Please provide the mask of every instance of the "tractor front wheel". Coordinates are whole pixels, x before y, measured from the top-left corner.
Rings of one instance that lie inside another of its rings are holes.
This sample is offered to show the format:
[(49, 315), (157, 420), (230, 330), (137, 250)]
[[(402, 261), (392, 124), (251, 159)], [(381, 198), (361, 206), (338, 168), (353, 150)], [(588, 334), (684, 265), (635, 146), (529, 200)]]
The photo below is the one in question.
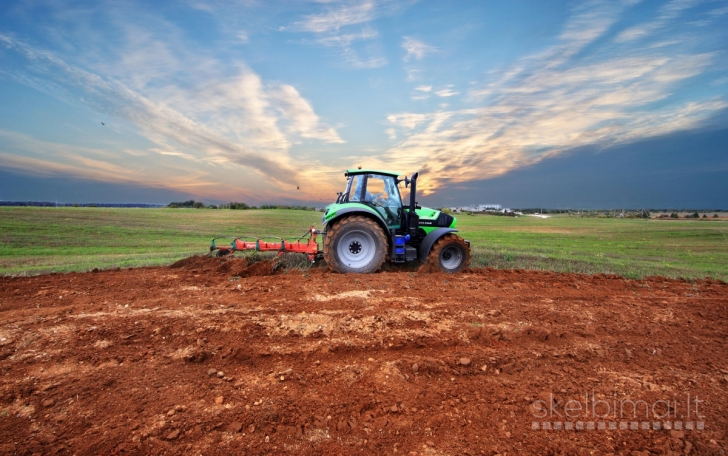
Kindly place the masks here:
[(428, 261), (438, 267), (441, 271), (449, 273), (456, 273), (465, 269), (469, 266), (470, 258), (470, 251), (464, 240), (459, 236), (452, 234), (446, 234), (437, 241), (433, 247), (429, 256)]
[(343, 273), (371, 273), (377, 271), (385, 261), (388, 248), (388, 241), (382, 228), (370, 218), (359, 215), (353, 215), (337, 221), (328, 229), (324, 243), (324, 258), (327, 264), (335, 271)]

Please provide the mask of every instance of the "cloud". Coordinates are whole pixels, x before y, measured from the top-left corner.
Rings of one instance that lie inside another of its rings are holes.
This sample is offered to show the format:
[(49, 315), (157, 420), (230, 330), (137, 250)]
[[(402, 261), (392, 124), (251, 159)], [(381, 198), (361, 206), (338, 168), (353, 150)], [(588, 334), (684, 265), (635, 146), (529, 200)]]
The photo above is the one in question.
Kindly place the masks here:
[(241, 30), (236, 35), (240, 42), (244, 44), (248, 44), (250, 41), (250, 39), (248, 33), (245, 31)]
[(691, 8), (699, 3), (695, 0), (672, 0), (660, 8), (658, 15), (654, 20), (647, 23), (632, 27), (623, 31), (616, 37), (615, 42), (621, 42), (630, 41), (649, 36), (664, 27), (679, 16), (685, 10)]
[(433, 87), (430, 85), (421, 85), (416, 87), (415, 86), (415, 90), (423, 92), (431, 92)]
[[(426, 169), (428, 175), (422, 185), (423, 192), (431, 193), (445, 182), (455, 183), (494, 177), (585, 146), (603, 147), (696, 128), (728, 106), (725, 98), (710, 96), (686, 100), (672, 96), (688, 79), (707, 73), (721, 61), (716, 51), (702, 52), (655, 36), (664, 45), (655, 47), (648, 41), (644, 46), (614, 47), (613, 43), (596, 44), (619, 19), (621, 10), (611, 3), (592, 3), (588, 7), (578, 6), (567, 22), (558, 42), (541, 52), (520, 59), (490, 81), (467, 95), (472, 107), (423, 113), (402, 112), (387, 116), (391, 128), (395, 128), (400, 142), (379, 158), (380, 164), (403, 169)], [(432, 92), (438, 95), (455, 95), (450, 87)], [(589, 53), (580, 53), (587, 45), (591, 46)]]
[(359, 69), (366, 69), (382, 67), (388, 63), (380, 45), (370, 43), (379, 37), (379, 33), (370, 23), (381, 17), (391, 15), (405, 7), (411, 2), (399, 2), (391, 0), (369, 0), (357, 1), (349, 0), (325, 2), (325, 6), (321, 12), (307, 15), (301, 20), (280, 28), (281, 31), (314, 34), (313, 40), (303, 40), (302, 43), (337, 48), (343, 64), (350, 68)]
[(718, 17), (723, 15), (728, 14), (728, 6), (724, 6), (724, 7), (717, 8), (711, 11), (709, 14), (714, 17)]
[(292, 31), (299, 31), (315, 33), (337, 32), (343, 27), (364, 23), (373, 20), (377, 15), (377, 2), (370, 0), (363, 1), (353, 1), (328, 7), (324, 12), (317, 14), (313, 14), (306, 16), (304, 20), (295, 23), (288, 29)]
[(452, 85), (448, 85), (447, 87), (440, 90), (438, 90), (434, 92), (436, 96), (443, 97), (449, 97), (454, 96), (459, 94), (459, 92), (452, 90)]
[(426, 55), (438, 52), (437, 48), (426, 44), (423, 42), (410, 37), (403, 37), (402, 48), (407, 52), (403, 59), (405, 62), (412, 59), (419, 60), (425, 57)]
[(325, 46), (332, 46), (347, 47), (360, 40), (367, 40), (375, 38), (379, 35), (378, 31), (370, 27), (364, 27), (359, 31), (347, 34), (329, 35), (317, 38), (315, 42)]
[(278, 103), (278, 108), (282, 116), (291, 121), (291, 130), (305, 138), (318, 139), (330, 143), (335, 143), (339, 144), (344, 143), (333, 128), (322, 124), (308, 101), (304, 99), (294, 87), (289, 85), (282, 85), (271, 95)]
[[(177, 84), (174, 78), (169, 78), (163, 86), (154, 69), (138, 77), (121, 72), (119, 77), (95, 73), (69, 63), (50, 52), (38, 49), (1, 34), (0, 41), (5, 47), (5, 53), (13, 52), (17, 65), (3, 69), (5, 74), (23, 83), (75, 104), (80, 101), (95, 111), (123, 120), (154, 145), (150, 150), (160, 155), (189, 162), (183, 169), (194, 170), (202, 163), (212, 166), (225, 165), (229, 167), (253, 170), (262, 178), (278, 186), (288, 186), (298, 175), (298, 169), (290, 166), (289, 151), (293, 143), (305, 139), (337, 144), (343, 142), (333, 127), (326, 125), (315, 112), (309, 102), (292, 86), (275, 82), (267, 83), (245, 65), (239, 64), (237, 73), (225, 78), (211, 66), (200, 72), (213, 77), (188, 80), (186, 85)], [(79, 168), (112, 181), (122, 179), (123, 174), (104, 170), (93, 160), (62, 153), (66, 162), (74, 160)], [(140, 58), (134, 55), (128, 57), (132, 67), (143, 66), (148, 57), (146, 49)], [(53, 169), (68, 169), (47, 157), (37, 157), (33, 167), (44, 161)], [(172, 62), (176, 77), (185, 67), (163, 53), (162, 60)], [(95, 64), (99, 68), (115, 68), (115, 64)], [(127, 76), (129, 84), (121, 82)]]

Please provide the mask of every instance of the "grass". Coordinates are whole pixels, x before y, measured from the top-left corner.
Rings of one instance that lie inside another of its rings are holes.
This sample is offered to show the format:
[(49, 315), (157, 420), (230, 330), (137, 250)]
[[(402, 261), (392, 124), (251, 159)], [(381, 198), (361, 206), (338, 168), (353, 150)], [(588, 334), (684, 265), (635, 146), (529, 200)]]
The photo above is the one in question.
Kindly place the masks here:
[(457, 214), (460, 233), (471, 241), (473, 257), (472, 266), (488, 266), (499, 268), (542, 269), (568, 272), (617, 274), (630, 278), (658, 275), (674, 278), (697, 278), (710, 277), (728, 281), (728, 224), (724, 221), (700, 220), (662, 220), (583, 218), (560, 216), (544, 219), (533, 217), (499, 217), (480, 215)]
[[(320, 227), (321, 212), (286, 210), (251, 210), (245, 211), (172, 209), (59, 208), (2, 207), (0, 211), (0, 275), (32, 275), (51, 272), (85, 271), (92, 269), (165, 265), (190, 255), (208, 253), (210, 238), (223, 236), (268, 235), (297, 239), (312, 225)], [(456, 214), (461, 235), (470, 240), (473, 254), (472, 266), (481, 267), (536, 269), (589, 273), (611, 273), (633, 278), (655, 275), (677, 278), (697, 278), (710, 277), (728, 281), (728, 223), (724, 221), (702, 220), (655, 220), (580, 218), (559, 216), (543, 219), (532, 217), (499, 217), (479, 215)], [(284, 260), (301, 267), (294, 258)]]
[(298, 238), (312, 225), (320, 226), (321, 213), (311, 211), (281, 210), (240, 211), (234, 210), (151, 209), (2, 207), (0, 211), (0, 275), (31, 275), (52, 272), (86, 271), (95, 268), (131, 267), (164, 265), (195, 254), (207, 254), (211, 238), (225, 236), (265, 235)]

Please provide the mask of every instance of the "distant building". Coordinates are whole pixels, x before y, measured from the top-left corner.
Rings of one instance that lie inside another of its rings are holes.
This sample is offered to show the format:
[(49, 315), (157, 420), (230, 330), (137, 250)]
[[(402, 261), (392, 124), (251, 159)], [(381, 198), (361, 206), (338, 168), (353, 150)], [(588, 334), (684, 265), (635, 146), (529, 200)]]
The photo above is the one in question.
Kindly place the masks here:
[(491, 212), (502, 211), (502, 206), (498, 204), (484, 204), (474, 205), (467, 206), (449, 207), (450, 212), (464, 212), (462, 211), (471, 212)]

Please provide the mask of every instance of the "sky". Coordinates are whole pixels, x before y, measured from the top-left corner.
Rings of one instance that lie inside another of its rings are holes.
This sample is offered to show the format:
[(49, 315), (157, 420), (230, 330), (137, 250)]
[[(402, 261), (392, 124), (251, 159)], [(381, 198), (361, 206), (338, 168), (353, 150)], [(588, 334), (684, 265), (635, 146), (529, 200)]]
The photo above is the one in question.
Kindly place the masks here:
[(358, 166), (420, 174), (418, 188), (423, 205), (501, 204), (512, 207), (679, 207), (728, 208), (728, 0), (483, 1), (371, 0), (108, 1), (6, 0), (0, 3), (0, 200), (41, 200), (65, 202), (166, 202), (191, 198), (210, 203), (238, 201), (254, 204), (328, 204), (345, 185), (344, 170)]

